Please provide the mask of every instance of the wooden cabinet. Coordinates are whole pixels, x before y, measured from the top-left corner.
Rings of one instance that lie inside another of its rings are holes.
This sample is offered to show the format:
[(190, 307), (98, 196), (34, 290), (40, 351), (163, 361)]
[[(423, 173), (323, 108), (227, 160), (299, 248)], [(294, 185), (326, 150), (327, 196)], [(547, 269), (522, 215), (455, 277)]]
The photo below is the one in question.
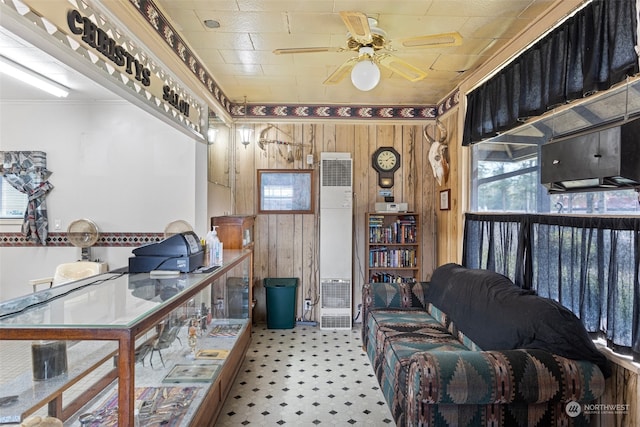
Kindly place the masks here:
[[(140, 408), (140, 425), (152, 423), (186, 426), (213, 426), (239, 369), (250, 342), (251, 324), (247, 304), (236, 295), (246, 293), (251, 299), (252, 250), (225, 249), (223, 265), (209, 273), (183, 273), (154, 277), (147, 273), (130, 274), (116, 270), (0, 303), (0, 340), (3, 374), (0, 384), (0, 396), (10, 396), (16, 400), (0, 406), (0, 423), (18, 423), (45, 407), (49, 415), (62, 419), (66, 425), (80, 425), (79, 416), (108, 416), (110, 421), (122, 427), (134, 426), (134, 408)], [(67, 361), (65, 372), (42, 381), (33, 380), (31, 354), (32, 342), (64, 342), (64, 357)], [(172, 420), (160, 419), (167, 414), (146, 412), (144, 420), (142, 409), (154, 408), (162, 402), (167, 407), (173, 396), (173, 402), (182, 399), (190, 403), (179, 416), (171, 412)], [(200, 356), (201, 349), (227, 357)]]
[(217, 234), (225, 249), (239, 249), (252, 247), (254, 244), (254, 230), (255, 216), (251, 215), (232, 215), (226, 216), (211, 217), (211, 226), (217, 226)]
[(413, 282), (421, 279), (421, 267), (420, 262), (421, 258), (420, 227), (419, 215), (410, 213), (366, 213), (365, 223), (368, 232), (365, 256), (367, 256), (365, 277), (368, 282)]

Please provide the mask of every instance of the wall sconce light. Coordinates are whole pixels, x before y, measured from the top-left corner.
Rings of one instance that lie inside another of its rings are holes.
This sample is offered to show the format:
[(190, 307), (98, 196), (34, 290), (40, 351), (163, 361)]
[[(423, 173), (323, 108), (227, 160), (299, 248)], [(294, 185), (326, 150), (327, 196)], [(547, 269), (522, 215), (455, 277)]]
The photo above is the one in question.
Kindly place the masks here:
[(44, 91), (58, 97), (67, 97), (69, 94), (69, 89), (50, 79), (5, 57), (0, 55), (0, 72)]
[(368, 91), (376, 87), (380, 80), (380, 70), (373, 60), (374, 50), (372, 47), (361, 47), (359, 50), (359, 61), (353, 68), (351, 74), (351, 79), (354, 86), (361, 91)]
[(210, 125), (207, 131), (207, 140), (209, 144), (213, 144), (216, 140), (216, 139), (219, 129), (215, 126)]
[(243, 126), (237, 129), (240, 135), (240, 139), (241, 143), (245, 146), (245, 148), (249, 145), (253, 132), (253, 128), (247, 126)]

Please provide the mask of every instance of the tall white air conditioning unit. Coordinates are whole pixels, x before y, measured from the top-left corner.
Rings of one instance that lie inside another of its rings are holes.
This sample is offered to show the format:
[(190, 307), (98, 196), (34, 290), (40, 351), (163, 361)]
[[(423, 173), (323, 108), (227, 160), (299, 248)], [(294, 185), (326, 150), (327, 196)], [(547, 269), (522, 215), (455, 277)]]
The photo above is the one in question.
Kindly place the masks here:
[(353, 214), (352, 161), (350, 153), (324, 152), (320, 156), (320, 255), (319, 266), (320, 288), (320, 329), (352, 329), (352, 240)]

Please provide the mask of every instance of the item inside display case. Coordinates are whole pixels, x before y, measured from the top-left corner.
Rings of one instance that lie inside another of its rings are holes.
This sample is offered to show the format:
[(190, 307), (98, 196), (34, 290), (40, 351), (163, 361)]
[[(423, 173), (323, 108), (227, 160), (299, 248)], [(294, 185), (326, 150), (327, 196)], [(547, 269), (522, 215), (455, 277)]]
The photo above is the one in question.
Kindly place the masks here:
[(161, 351), (171, 346), (176, 339), (180, 344), (182, 343), (179, 337), (180, 330), (181, 330), (185, 322), (175, 317), (170, 317), (160, 324), (160, 331), (157, 339), (153, 342), (150, 354), (149, 361), (152, 368), (153, 366), (153, 356), (156, 351), (159, 355), (163, 368), (165, 365)]
[(34, 380), (47, 380), (63, 374), (67, 372), (67, 350), (66, 341), (36, 341), (31, 344), (32, 355), (33, 375)]
[(215, 349), (202, 349), (197, 352), (196, 357), (197, 359), (210, 360), (223, 360), (229, 355), (229, 350)]
[[(179, 426), (193, 399), (200, 389), (199, 387), (146, 387), (135, 389), (136, 407), (139, 407), (138, 420), (140, 425), (149, 426), (153, 425), (172, 426)], [(114, 392), (101, 406), (94, 411), (83, 414), (78, 418), (82, 426), (93, 427), (110, 427), (118, 425), (118, 402), (117, 393)]]
[(241, 330), (243, 325), (241, 324), (214, 324), (210, 333), (209, 332), (209, 336), (214, 337), (236, 337)]
[(209, 382), (213, 381), (215, 375), (220, 366), (221, 365), (215, 364), (197, 365), (177, 364), (172, 369), (164, 378), (163, 382), (175, 383), (184, 382)]

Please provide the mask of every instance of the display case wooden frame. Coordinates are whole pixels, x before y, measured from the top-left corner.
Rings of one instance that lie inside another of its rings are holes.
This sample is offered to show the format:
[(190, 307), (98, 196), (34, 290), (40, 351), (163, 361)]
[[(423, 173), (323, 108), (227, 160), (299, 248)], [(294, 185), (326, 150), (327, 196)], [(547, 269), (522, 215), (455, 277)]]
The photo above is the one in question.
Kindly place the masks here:
[[(251, 250), (224, 250), (224, 265), (211, 273), (199, 274), (189, 273), (186, 286), (152, 308), (147, 308), (130, 320), (118, 320), (111, 323), (100, 324), (95, 322), (73, 323), (63, 323), (15, 322), (15, 316), (22, 314), (25, 310), (18, 310), (11, 314), (11, 305), (22, 304), (19, 298), (0, 305), (0, 340), (27, 340), (112, 341), (117, 342), (116, 351), (100, 356), (101, 360), (91, 361), (85, 372), (72, 378), (35, 385), (56, 388), (45, 392), (42, 398), (34, 396), (33, 407), (23, 412), (22, 417), (27, 416), (43, 405), (47, 405), (49, 415), (66, 420), (82, 409), (88, 401), (117, 379), (118, 403), (118, 426), (134, 426), (135, 388), (136, 338), (154, 329), (176, 309), (187, 304), (194, 297), (220, 279), (240, 268), (247, 276), (247, 283), (251, 283), (253, 255)], [(251, 322), (249, 317), (242, 334), (238, 337), (214, 383), (210, 384), (203, 401), (190, 421), (192, 425), (213, 425), (236, 376), (250, 342)], [(25, 297), (25, 299), (52, 294), (57, 301), (63, 301), (76, 290), (99, 285), (91, 283), (100, 280), (121, 288), (122, 273), (109, 272), (93, 278), (63, 285)], [(101, 364), (115, 357), (115, 367), (101, 379), (96, 382), (85, 394), (63, 407), (62, 393)], [(128, 278), (124, 278), (123, 291), (128, 289)], [(36, 308), (43, 305), (35, 304)]]
[[(314, 199), (313, 195), (314, 187), (314, 174), (312, 169), (259, 169), (257, 172), (257, 185), (258, 189), (257, 194), (258, 212), (265, 214), (273, 213), (302, 214), (307, 214), (314, 213)], [(271, 201), (268, 193), (285, 190), (279, 197), (274, 197)]]

